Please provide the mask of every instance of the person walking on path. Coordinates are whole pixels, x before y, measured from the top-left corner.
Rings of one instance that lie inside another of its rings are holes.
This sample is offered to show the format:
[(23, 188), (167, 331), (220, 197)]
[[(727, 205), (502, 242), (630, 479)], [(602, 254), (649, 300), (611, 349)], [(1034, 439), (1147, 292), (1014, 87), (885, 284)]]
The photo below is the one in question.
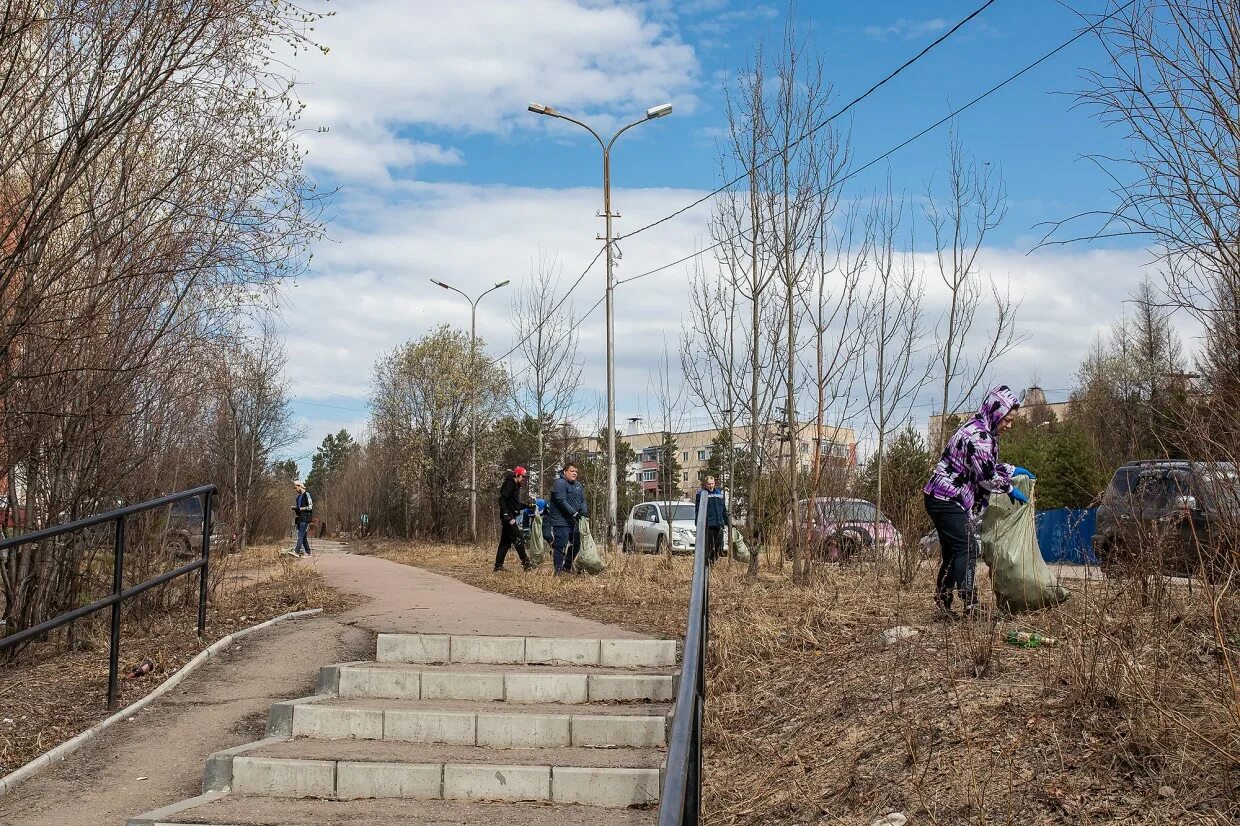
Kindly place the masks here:
[(293, 483), (297, 493), (294, 505), (292, 506), (297, 536), (295, 547), (290, 553), (299, 557), (307, 557), (312, 554), (307, 535), (309, 527), (313, 517), (313, 500), (311, 495), (307, 490), (302, 480), (297, 480)]
[(976, 609), (977, 596), (974, 585), (974, 573), (977, 557), (976, 527), (992, 493), (1007, 494), (1013, 501), (1027, 504), (1028, 498), (1012, 484), (1012, 478), (1022, 476), (1035, 478), (1031, 471), (999, 462), (999, 437), (1013, 425), (1019, 405), (1018, 399), (1008, 386), (1000, 385), (989, 390), (978, 412), (961, 427), (948, 442), (923, 491), (925, 508), (938, 533), (942, 559), (936, 582), (936, 604), (942, 618), (955, 618), (952, 611), (953, 591), (961, 597), (966, 615), (972, 615)]
[(730, 521), (724, 492), (717, 486), (715, 477), (707, 476), (696, 497), (694, 505), (695, 523), (698, 521), (700, 508), (704, 505), (706, 509), (705, 524), (705, 540), (708, 565), (717, 558), (723, 556), (724, 532)]
[(555, 575), (572, 572), (573, 562), (580, 546), (580, 535), (579, 520), (589, 516), (583, 485), (577, 481), (578, 469), (575, 463), (568, 462), (552, 486), (548, 521), (552, 529)]
[(524, 570), (530, 570), (531, 565), (526, 552), (524, 539), (518, 521), (524, 511), (532, 507), (532, 503), (523, 494), (522, 489), (527, 477), (527, 472), (524, 467), (518, 466), (512, 470), (505, 472), (499, 494), (500, 537), (494, 564), (494, 571), (498, 572), (503, 570), (505, 560), (509, 549), (514, 547), (520, 559)]

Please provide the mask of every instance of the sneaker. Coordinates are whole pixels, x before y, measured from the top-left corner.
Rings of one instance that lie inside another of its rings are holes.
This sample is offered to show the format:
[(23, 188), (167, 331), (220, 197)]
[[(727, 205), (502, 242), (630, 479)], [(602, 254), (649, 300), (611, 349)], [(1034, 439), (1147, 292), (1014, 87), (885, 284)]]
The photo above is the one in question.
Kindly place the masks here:
[(494, 566), (493, 568), (493, 572), (496, 573), (502, 572), (504, 570), (503, 566)]
[(296, 553), (295, 556), (300, 559), (303, 559), (309, 556), (309, 554), (303, 553)]
[(528, 563), (523, 563), (522, 567), (524, 571), (528, 572), (534, 570), (536, 566), (534, 564), (526, 562)]
[(284, 549), (279, 552), (279, 555), (296, 556), (300, 556), (292, 549)]

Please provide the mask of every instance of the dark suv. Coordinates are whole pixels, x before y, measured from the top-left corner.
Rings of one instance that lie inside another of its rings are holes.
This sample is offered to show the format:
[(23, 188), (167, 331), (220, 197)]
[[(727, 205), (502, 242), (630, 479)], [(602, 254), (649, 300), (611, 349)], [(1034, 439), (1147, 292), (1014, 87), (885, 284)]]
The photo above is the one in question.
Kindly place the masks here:
[(1098, 509), (1093, 550), (1107, 575), (1130, 573), (1155, 573), (1190, 576), (1204, 572), (1209, 579), (1218, 580), (1237, 568), (1237, 533), (1240, 529), (1240, 479), (1235, 465), (1228, 463), (1141, 460), (1130, 462), (1117, 469)]
[[(202, 500), (199, 496), (174, 502), (170, 507), (163, 537), (163, 546), (166, 553), (176, 558), (186, 558), (200, 556), (202, 549), (202, 527), (203, 517)], [(211, 542), (212, 548), (220, 552), (232, 553), (236, 551), (237, 538), (229, 526), (220, 523), (217, 510), (212, 507), (212, 531)]]

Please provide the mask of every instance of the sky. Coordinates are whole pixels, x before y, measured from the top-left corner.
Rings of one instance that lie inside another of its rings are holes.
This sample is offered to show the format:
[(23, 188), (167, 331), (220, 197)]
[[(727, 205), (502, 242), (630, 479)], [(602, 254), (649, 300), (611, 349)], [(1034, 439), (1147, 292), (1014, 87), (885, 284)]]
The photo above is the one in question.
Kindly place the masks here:
[[(312, 34), (328, 51), (306, 51), (295, 61), (307, 168), (322, 190), (334, 192), (327, 207), (328, 228), (305, 273), (281, 292), (278, 323), (290, 355), (288, 376), (302, 438), (290, 452), (306, 472), (313, 449), (329, 431), (363, 431), (375, 358), (445, 323), (468, 330), (469, 306), (460, 296), (431, 284), (432, 277), (475, 295), (500, 280), (513, 281), (480, 302), (477, 328), (488, 352), (497, 357), (516, 342), (509, 307), (540, 256), (556, 260), (565, 286), (582, 273), (599, 248), (602, 155), (595, 140), (577, 126), (527, 112), (531, 101), (557, 107), (609, 133), (658, 104), (673, 103), (673, 115), (636, 126), (618, 141), (611, 160), (616, 231), (622, 234), (683, 207), (717, 186), (717, 141), (726, 123), (723, 87), (745, 68), (757, 39), (779, 40), (790, 13), (787, 5), (725, 0), (337, 0)], [(1119, 316), (1151, 257), (1139, 247), (1100, 243), (1038, 248), (1048, 222), (1112, 205), (1111, 180), (1086, 156), (1123, 153), (1122, 137), (1073, 97), (1103, 58), (1099, 44), (1085, 37), (958, 117), (958, 130), (969, 152), (1001, 171), (1009, 196), (1006, 220), (988, 239), (980, 259), (989, 274), (1023, 301), (1016, 321), (1023, 341), (995, 367), (996, 377), (1017, 388), (1038, 380), (1053, 400), (1065, 395), (1090, 342)], [(876, 158), (1069, 39), (1081, 28), (1083, 19), (1058, 0), (997, 0), (968, 25), (843, 117), (858, 164)], [(980, 6), (983, 0), (886, 1), (800, 0), (793, 13), (800, 34), (822, 57), (839, 108)], [(648, 415), (650, 374), (665, 345), (679, 346), (690, 264), (618, 288), (616, 303), (617, 421)], [(890, 174), (894, 186), (915, 200), (942, 174), (948, 139), (942, 126), (850, 181), (846, 197), (863, 198)], [(669, 262), (707, 244), (708, 203), (622, 243), (618, 280)], [(580, 321), (584, 408), (592, 422), (605, 394), (603, 313), (601, 308)], [(569, 299), (579, 317), (602, 296), (605, 272), (600, 260)], [(1106, 0), (1073, 0), (1086, 14), (1101, 11)], [(929, 392), (912, 413), (921, 426), (930, 412)], [(703, 411), (688, 411), (685, 426), (705, 426)], [(928, 252), (928, 231), (922, 231), (918, 252)]]

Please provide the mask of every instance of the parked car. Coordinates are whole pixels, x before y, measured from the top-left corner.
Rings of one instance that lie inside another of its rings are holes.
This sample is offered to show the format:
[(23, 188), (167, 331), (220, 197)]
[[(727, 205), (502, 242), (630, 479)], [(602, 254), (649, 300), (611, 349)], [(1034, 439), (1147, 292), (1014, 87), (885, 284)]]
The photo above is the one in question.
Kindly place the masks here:
[[(170, 506), (163, 541), (164, 550), (168, 555), (179, 558), (192, 558), (202, 554), (202, 523), (203, 519), (202, 500), (199, 496), (175, 502)], [(237, 537), (230, 527), (220, 522), (217, 510), (213, 507), (212, 522), (211, 547), (218, 552), (234, 552), (237, 548)]]
[[(879, 511), (873, 503), (862, 499), (834, 497), (818, 497), (813, 500), (815, 506), (810, 535), (810, 550), (813, 557), (825, 561), (844, 561), (859, 553), (871, 551), (880, 554), (895, 553), (899, 549), (902, 539), (888, 518)], [(807, 500), (799, 500), (797, 513), (800, 524), (805, 525)]]
[(694, 516), (694, 503), (690, 501), (652, 501), (635, 505), (624, 525), (622, 536), (622, 546), (625, 553), (665, 553), (670, 542), (672, 553), (693, 553), (696, 540), (696, 524)]
[(1189, 576), (1203, 573), (1212, 580), (1238, 569), (1236, 533), (1240, 526), (1240, 476), (1235, 465), (1229, 463), (1140, 460), (1125, 464), (1116, 470), (1099, 506), (1093, 548), (1101, 566), (1109, 576), (1130, 573), (1158, 573)]

